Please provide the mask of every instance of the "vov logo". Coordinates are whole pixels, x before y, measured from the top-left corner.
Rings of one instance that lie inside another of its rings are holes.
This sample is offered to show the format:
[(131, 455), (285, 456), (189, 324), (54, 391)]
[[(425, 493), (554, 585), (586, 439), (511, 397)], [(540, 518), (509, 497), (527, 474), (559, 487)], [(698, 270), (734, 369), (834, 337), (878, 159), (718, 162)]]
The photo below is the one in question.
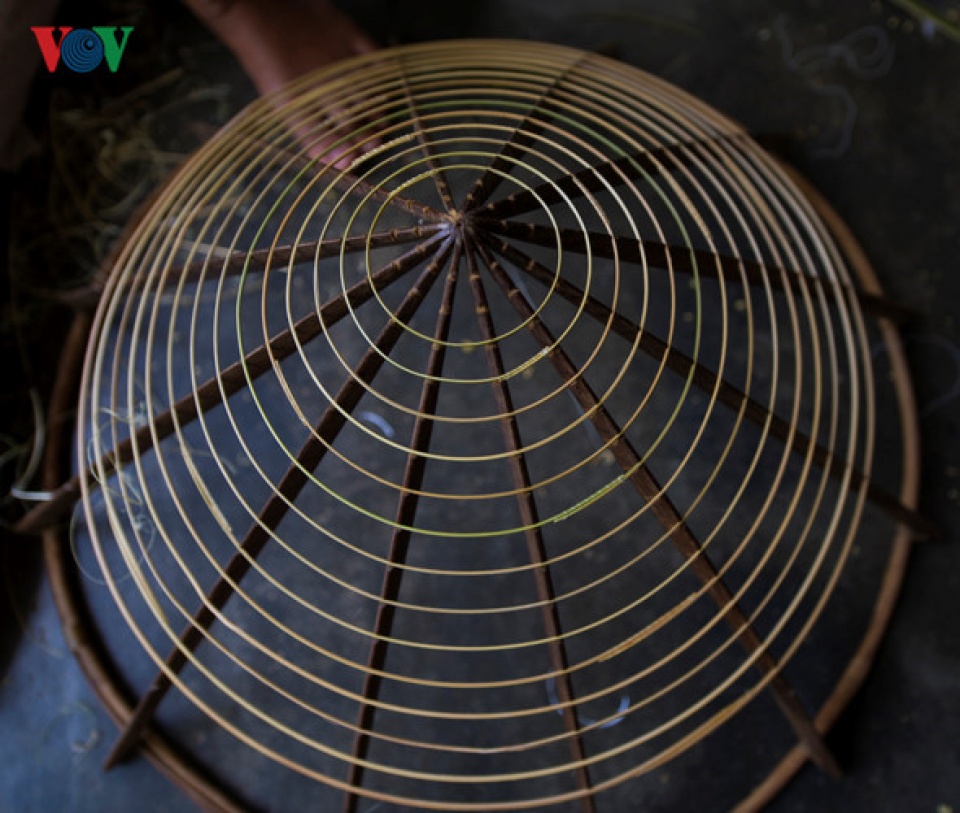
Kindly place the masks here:
[[(59, 63), (75, 73), (88, 73), (105, 61), (110, 72), (115, 73), (118, 68), (129, 38), (130, 33), (135, 29), (131, 26), (79, 28), (38, 26), (30, 28), (36, 38), (48, 72), (52, 73), (56, 71)], [(55, 30), (59, 32), (59, 41), (54, 36)], [(118, 37), (118, 31), (122, 32)]]

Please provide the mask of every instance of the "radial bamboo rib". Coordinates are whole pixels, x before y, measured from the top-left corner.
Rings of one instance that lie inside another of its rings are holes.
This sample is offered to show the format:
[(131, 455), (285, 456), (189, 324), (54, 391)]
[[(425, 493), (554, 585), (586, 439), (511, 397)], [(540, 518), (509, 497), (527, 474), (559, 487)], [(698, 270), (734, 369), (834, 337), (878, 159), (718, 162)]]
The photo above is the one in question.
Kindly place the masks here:
[(320, 807), (355, 813), (367, 802), (445, 811), (523, 810), (577, 802), (585, 813), (604, 813), (605, 794), (717, 739), (759, 695), (770, 694), (783, 714), (767, 722), (799, 740), (807, 756), (832, 774), (840, 770), (805, 708), (813, 703), (793, 666), (855, 566), (861, 518), (868, 500), (919, 534), (930, 524), (872, 480), (877, 426), (870, 340), (861, 309), (898, 316), (875, 288), (861, 295), (817, 215), (784, 172), (733, 123), (663, 82), (599, 56), (546, 45), (463, 41), (388, 50), (329, 68), (253, 105), (187, 163), (158, 196), (119, 252), (93, 320), (79, 387), (77, 474), (20, 524), (26, 530), (56, 521), (81, 497), (77, 548), (84, 573), (96, 568), (154, 670), (134, 705), (115, 704), (122, 728), (110, 765), (141, 744), (160, 752), (171, 690), (286, 780), (314, 787)]
[(573, 688), (568, 671), (568, 659), (561, 636), (561, 623), (556, 604), (556, 593), (548, 564), (549, 559), (538, 520), (536, 504), (530, 490), (530, 477), (526, 461), (521, 451), (523, 447), (508, 384), (503, 378), (504, 368), (496, 339), (497, 334), (491, 317), (487, 298), (469, 238), (465, 236), (469, 278), (477, 319), (483, 339), (497, 405), (504, 417), (501, 422), (505, 446), (513, 455), (510, 459), (511, 476), (517, 491), (518, 506), (521, 518), (527, 527), (525, 534), (530, 559), (537, 567), (534, 572), (538, 596), (542, 603), (542, 617), (546, 633), (550, 640), (550, 662), (555, 674), (565, 730), (572, 735), (569, 744), (573, 764), (581, 765), (575, 772), (577, 787), (585, 794), (581, 807), (587, 813), (595, 810), (592, 799), (589, 795), (592, 785), (588, 770), (582, 764), (585, 754)]
[[(371, 645), (367, 663), (368, 671), (364, 679), (363, 696), (352, 753), (356, 761), (351, 765), (347, 783), (351, 788), (361, 786), (363, 770), (358, 760), (365, 759), (375, 718), (375, 707), (366, 701), (378, 698), (388, 642), (391, 635), (396, 601), (399, 593), (411, 535), (408, 529), (415, 519), (417, 503), (416, 491), (421, 486), (427, 459), (423, 455), (429, 448), (432, 425), (431, 416), (435, 414), (446, 351), (445, 342), (449, 334), (459, 265), (462, 248), (459, 241), (454, 249), (438, 314), (428, 366), (428, 376), (423, 383), (419, 405), (419, 414), (412, 433), (411, 448), (417, 453), (408, 457), (404, 471), (403, 488), (397, 507), (397, 525), (392, 534), (388, 557), (389, 565), (384, 573), (374, 627), (376, 639)], [(354, 813), (360, 797), (351, 791), (345, 795), (344, 813)], [(439, 188), (446, 188), (441, 182)]]
[(696, 576), (707, 589), (727, 621), (737, 634), (749, 655), (757, 657), (757, 665), (769, 680), (777, 701), (814, 760), (832, 775), (839, 776), (839, 766), (814, 727), (795, 694), (780, 671), (780, 667), (735, 601), (734, 597), (685, 522), (683, 514), (679, 511), (606, 410), (586, 383), (577, 377), (577, 369), (562, 350), (556, 349), (551, 333), (532, 314), (532, 309), (521, 291), (513, 285), (495, 259), (481, 249), (488, 269), (507, 297), (525, 319), (530, 319), (530, 328), (561, 376), (565, 379), (584, 411), (591, 415), (598, 432), (610, 446), (623, 472), (669, 534), (676, 548)]

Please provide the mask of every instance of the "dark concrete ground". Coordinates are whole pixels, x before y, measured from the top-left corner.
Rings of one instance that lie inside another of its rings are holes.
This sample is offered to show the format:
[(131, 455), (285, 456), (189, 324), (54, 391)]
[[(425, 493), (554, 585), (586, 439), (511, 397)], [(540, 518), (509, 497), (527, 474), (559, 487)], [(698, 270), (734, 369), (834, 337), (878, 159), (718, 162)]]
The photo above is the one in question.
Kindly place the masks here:
[[(357, 0), (350, 9), (375, 38), (387, 44), (466, 36), (529, 38), (614, 53), (621, 59), (680, 85), (757, 132), (788, 135), (787, 156), (833, 203), (865, 246), (888, 293), (921, 314), (904, 333), (920, 404), (923, 439), (923, 512), (945, 530), (944, 541), (916, 546), (899, 607), (868, 683), (829, 737), (847, 772), (835, 781), (807, 767), (772, 806), (773, 811), (923, 811), (941, 813), (960, 810), (960, 633), (955, 605), (960, 588), (960, 445), (956, 415), (960, 384), (958, 228), (960, 221), (960, 42), (893, 2), (854, 3), (676, 0), (672, 2), (507, 2), (492, 0), (459, 5), (431, 0)], [(227, 54), (180, 9), (163, 16), (136, 3), (114, 2), (97, 9), (64, 1), (61, 21), (83, 25), (93, 13), (138, 26), (127, 56), (130, 72), (112, 77), (39, 77), (29, 117), (41, 150), (14, 176), (6, 197), (11, 251), (4, 283), (2, 350), (17, 373), (0, 395), (4, 427), (12, 445), (31, 436), (28, 388), (47, 389), (64, 313), (31, 289), (60, 288), (81, 279), (95, 267), (132, 204), (253, 94)], [(0, 666), (0, 811), (186, 810), (190, 805), (147, 764), (136, 760), (106, 775), (99, 769), (114, 732), (66, 649), (35, 551), (28, 540), (3, 539)], [(93, 154), (115, 163), (116, 183), (97, 186), (84, 171)], [(689, 776), (681, 810), (723, 807)], [(932, 0), (927, 4), (957, 27), (960, 5)], [(127, 153), (111, 153), (115, 139), (127, 139)], [(6, 519), (17, 510), (5, 502)]]

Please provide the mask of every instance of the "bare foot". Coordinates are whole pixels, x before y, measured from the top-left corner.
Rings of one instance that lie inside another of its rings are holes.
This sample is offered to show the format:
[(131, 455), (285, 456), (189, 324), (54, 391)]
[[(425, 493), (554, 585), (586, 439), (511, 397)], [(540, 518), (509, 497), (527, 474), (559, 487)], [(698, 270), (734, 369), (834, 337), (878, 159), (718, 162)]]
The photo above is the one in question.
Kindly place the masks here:
[(273, 91), (313, 69), (346, 58), (375, 50), (377, 46), (351, 19), (337, 9), (327, 0), (284, 0), (277, 2), (262, 0), (186, 0), (187, 4), (197, 15), (233, 52), (261, 94)]

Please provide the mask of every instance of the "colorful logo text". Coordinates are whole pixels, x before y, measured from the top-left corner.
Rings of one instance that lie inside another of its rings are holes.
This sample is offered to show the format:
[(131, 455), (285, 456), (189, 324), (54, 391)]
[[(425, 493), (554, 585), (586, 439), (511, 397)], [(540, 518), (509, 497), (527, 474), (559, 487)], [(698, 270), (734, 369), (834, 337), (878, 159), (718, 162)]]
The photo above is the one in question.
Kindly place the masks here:
[[(133, 30), (133, 26), (77, 28), (36, 26), (31, 28), (36, 38), (48, 72), (52, 73), (57, 70), (59, 64), (76, 73), (87, 73), (97, 68), (101, 63), (105, 62), (110, 72), (116, 72), (126, 47), (130, 34)], [(59, 38), (55, 38), (55, 32), (59, 32)]]

